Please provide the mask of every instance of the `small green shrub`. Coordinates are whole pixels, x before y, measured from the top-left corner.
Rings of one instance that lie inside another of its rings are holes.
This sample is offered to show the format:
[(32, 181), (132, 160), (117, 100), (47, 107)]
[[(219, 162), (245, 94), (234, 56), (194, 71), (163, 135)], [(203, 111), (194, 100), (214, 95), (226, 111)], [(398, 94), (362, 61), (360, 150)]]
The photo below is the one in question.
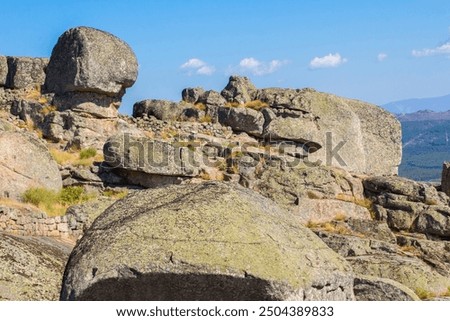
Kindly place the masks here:
[(71, 205), (82, 202), (88, 200), (88, 196), (85, 192), (84, 188), (80, 186), (71, 186), (63, 188), (59, 194), (59, 201), (64, 205)]
[(80, 151), (79, 156), (80, 159), (86, 159), (95, 157), (97, 154), (97, 150), (95, 148), (91, 147), (84, 149)]
[(58, 201), (58, 193), (52, 190), (47, 189), (43, 188), (30, 188), (23, 194), (22, 198), (24, 202), (32, 204), (36, 206), (38, 206), (41, 204), (49, 204), (54, 203)]

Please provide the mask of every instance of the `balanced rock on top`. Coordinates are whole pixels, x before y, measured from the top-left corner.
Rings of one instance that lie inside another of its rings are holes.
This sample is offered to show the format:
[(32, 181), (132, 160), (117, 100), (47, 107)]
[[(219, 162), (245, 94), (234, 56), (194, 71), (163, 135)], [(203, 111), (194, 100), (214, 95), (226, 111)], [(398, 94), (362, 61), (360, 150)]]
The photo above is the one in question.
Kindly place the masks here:
[(97, 29), (85, 27), (78, 27), (66, 31), (59, 39), (53, 50), (47, 70), (47, 75), (45, 83), (46, 89), (57, 94), (63, 94), (69, 92), (89, 92), (118, 97), (123, 96), (125, 89), (132, 86), (136, 80), (138, 64), (136, 57), (131, 48), (123, 41), (111, 34)]

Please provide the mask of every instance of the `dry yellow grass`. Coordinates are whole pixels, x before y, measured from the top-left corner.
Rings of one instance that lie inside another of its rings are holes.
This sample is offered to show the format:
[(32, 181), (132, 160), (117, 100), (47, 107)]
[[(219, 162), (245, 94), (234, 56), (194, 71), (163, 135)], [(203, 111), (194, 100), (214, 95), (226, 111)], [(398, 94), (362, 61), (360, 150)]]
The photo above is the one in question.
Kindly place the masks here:
[(97, 153), (94, 157), (82, 158), (80, 156), (80, 151), (62, 151), (58, 149), (52, 148), (51, 147), (50, 152), (55, 161), (60, 165), (67, 165), (82, 166), (86, 167), (91, 165), (95, 162), (101, 162), (104, 160), (102, 153)]
[(204, 104), (200, 102), (199, 102), (195, 104), (194, 107), (199, 110), (204, 111), (206, 110), (206, 108), (205, 104)]
[(335, 215), (334, 220), (337, 221), (345, 221), (347, 217), (346, 217), (345, 213), (339, 213)]
[(224, 107), (233, 108), (239, 107), (243, 107), (243, 105), (237, 102), (227, 102), (224, 106)]
[(212, 121), (212, 119), (210, 115), (206, 115), (202, 117), (199, 120), (200, 123), (211, 123)]
[(253, 110), (258, 110), (258, 111), (264, 108), (270, 107), (269, 106), (267, 103), (263, 102), (260, 100), (252, 100), (254, 101), (247, 102), (244, 106), (248, 108), (255, 109)]
[(25, 96), (25, 99), (32, 100), (39, 100), (41, 97), (40, 86), (36, 86), (36, 87), (27, 92)]
[(42, 112), (43, 115), (46, 115), (57, 110), (58, 109), (54, 106), (52, 105), (48, 105), (44, 107), (41, 112)]

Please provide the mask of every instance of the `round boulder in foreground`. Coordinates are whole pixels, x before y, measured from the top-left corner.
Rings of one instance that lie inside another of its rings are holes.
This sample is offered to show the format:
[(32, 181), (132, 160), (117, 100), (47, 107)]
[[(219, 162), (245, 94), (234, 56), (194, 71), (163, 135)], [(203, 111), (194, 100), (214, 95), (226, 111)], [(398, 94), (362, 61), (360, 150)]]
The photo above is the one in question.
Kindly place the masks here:
[(347, 262), (323, 243), (318, 237), (271, 201), (252, 191), (241, 187), (217, 182), (208, 182), (201, 184), (181, 185), (135, 192), (107, 209), (92, 225), (73, 251), (66, 268), (61, 296), (61, 300), (353, 300), (353, 275)]

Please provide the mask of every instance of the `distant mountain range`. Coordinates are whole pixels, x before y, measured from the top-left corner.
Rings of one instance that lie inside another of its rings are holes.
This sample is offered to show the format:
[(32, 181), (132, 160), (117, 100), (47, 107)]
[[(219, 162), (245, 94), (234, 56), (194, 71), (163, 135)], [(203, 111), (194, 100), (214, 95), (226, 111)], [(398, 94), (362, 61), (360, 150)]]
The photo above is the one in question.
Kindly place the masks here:
[(450, 94), (448, 95), (439, 97), (425, 98), (409, 99), (392, 102), (386, 104), (381, 106), (384, 108), (395, 114), (402, 114), (413, 113), (422, 110), (432, 110), (436, 112), (442, 112), (450, 110)]
[(437, 121), (450, 120), (450, 110), (442, 112), (438, 112), (430, 110), (420, 110), (418, 111), (413, 113), (405, 114), (398, 114), (396, 115), (397, 117), (401, 122), (406, 121)]
[(401, 164), (399, 168), (399, 175), (420, 181), (432, 181), (439, 182), (441, 177), (442, 165), (444, 161), (450, 161), (450, 95), (440, 97), (413, 99), (409, 99), (392, 102), (384, 105), (382, 107), (395, 114), (402, 125), (403, 155)]

